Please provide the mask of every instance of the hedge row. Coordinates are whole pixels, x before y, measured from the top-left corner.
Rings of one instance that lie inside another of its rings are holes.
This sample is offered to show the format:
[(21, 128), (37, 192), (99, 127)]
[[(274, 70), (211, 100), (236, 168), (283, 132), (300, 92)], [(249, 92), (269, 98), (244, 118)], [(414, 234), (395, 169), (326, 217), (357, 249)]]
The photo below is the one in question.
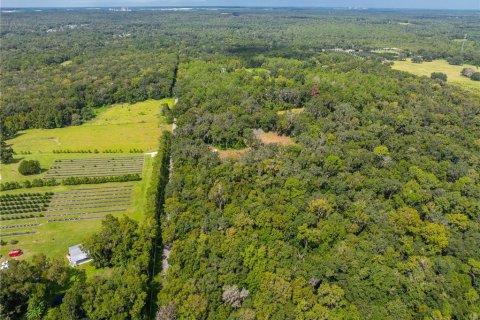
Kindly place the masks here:
[(39, 187), (48, 186), (55, 186), (60, 185), (60, 182), (59, 182), (54, 179), (49, 180), (37, 179), (33, 179), (32, 181), (28, 180), (26, 180), (22, 182), (5, 182), (0, 184), (0, 191), (12, 190), (16, 189), (25, 188)]
[(12, 190), (14, 189), (27, 188), (47, 186), (56, 186), (61, 184), (66, 185), (92, 184), (96, 184), (112, 182), (118, 182), (137, 181), (141, 180), (141, 176), (138, 174), (128, 174), (124, 175), (115, 176), (99, 177), (70, 177), (66, 178), (60, 182), (54, 179), (49, 179), (45, 180), (39, 179), (35, 179), (31, 181), (27, 180), (23, 182), (6, 182), (0, 184), (0, 191)]
[(112, 182), (140, 181), (142, 177), (138, 174), (127, 174), (125, 175), (116, 176), (98, 177), (69, 177), (61, 181), (63, 185), (92, 184), (96, 184)]

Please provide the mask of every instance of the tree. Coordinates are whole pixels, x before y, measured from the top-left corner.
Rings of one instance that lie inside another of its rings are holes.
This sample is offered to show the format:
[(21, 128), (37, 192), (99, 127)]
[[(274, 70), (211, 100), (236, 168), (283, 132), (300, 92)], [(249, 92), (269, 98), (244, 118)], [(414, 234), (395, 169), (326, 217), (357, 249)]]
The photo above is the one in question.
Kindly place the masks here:
[(480, 72), (475, 72), (471, 75), (470, 79), (471, 77), (471, 80), (478, 81), (480, 81)]
[(438, 72), (435, 72), (431, 73), (431, 79), (435, 80), (439, 80), (445, 82), (447, 81), (447, 75), (444, 73)]
[(13, 159), (13, 150), (11, 146), (7, 144), (3, 138), (3, 134), (0, 138), (0, 162), (3, 163), (8, 163), (12, 161)]
[(169, 304), (165, 306), (161, 306), (158, 310), (156, 316), (156, 320), (174, 320), (176, 316), (176, 308), (174, 304), (170, 302)]
[(424, 61), (422, 57), (420, 56), (414, 56), (413, 58), (412, 56), (411, 62), (414, 63), (422, 63)]
[(463, 58), (460, 56), (454, 56), (447, 59), (447, 60), (449, 64), (454, 65), (462, 65), (463, 63)]
[(384, 146), (385, 145), (381, 145), (376, 147), (375, 147), (373, 151), (374, 154), (380, 157), (385, 157), (390, 155), (390, 153), (388, 147)]
[(69, 269), (65, 265), (64, 260), (52, 260), (48, 259), (43, 255), (37, 255), (26, 261), (9, 260), (9, 268), (0, 271), (2, 282), (0, 289), (0, 317), (6, 319), (11, 318), (16, 319), (23, 315), (30, 319), (41, 319), (51, 298), (60, 292), (67, 282), (69, 275)]
[(232, 308), (236, 309), (240, 307), (241, 307), (243, 300), (249, 295), (249, 291), (244, 288), (240, 289), (235, 285), (231, 286), (224, 286), (223, 290), (222, 299), (225, 302), (229, 304)]
[(92, 263), (99, 268), (126, 265), (132, 259), (141, 254), (137, 250), (136, 244), (139, 237), (137, 232), (138, 228), (138, 223), (125, 215), (120, 219), (108, 214), (102, 222), (102, 227), (100, 232), (94, 234), (84, 241), (83, 247), (88, 253), (89, 257), (93, 259)]
[(317, 216), (322, 219), (328, 217), (334, 210), (335, 206), (336, 205), (327, 199), (315, 199), (309, 202), (309, 211)]
[(18, 168), (18, 171), (23, 175), (28, 175), (37, 174), (41, 172), (41, 169), (39, 161), (35, 160), (23, 160), (20, 164)]
[(422, 236), (427, 244), (427, 248), (434, 253), (438, 253), (442, 252), (444, 248), (448, 245), (448, 238), (445, 227), (435, 223), (429, 223), (422, 229)]

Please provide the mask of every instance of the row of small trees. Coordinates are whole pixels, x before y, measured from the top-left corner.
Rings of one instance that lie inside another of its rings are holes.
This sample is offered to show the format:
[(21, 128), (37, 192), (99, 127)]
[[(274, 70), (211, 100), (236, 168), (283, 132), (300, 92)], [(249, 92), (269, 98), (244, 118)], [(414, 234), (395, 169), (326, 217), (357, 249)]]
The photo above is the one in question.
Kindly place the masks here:
[(61, 184), (66, 185), (92, 184), (96, 184), (113, 182), (117, 182), (138, 181), (142, 179), (140, 174), (128, 174), (124, 175), (103, 177), (69, 177), (61, 181), (53, 179), (40, 179), (26, 180), (22, 182), (5, 182), (0, 184), (0, 191), (15, 190), (13, 189), (28, 188), (48, 186), (56, 186)]

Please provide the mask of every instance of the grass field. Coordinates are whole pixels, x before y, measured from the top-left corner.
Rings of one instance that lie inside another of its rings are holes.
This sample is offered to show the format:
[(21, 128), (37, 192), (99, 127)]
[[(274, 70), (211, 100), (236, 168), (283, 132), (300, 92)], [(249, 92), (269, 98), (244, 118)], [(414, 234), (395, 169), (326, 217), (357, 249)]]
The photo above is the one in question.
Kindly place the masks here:
[[(165, 103), (173, 105), (174, 99), (163, 100), (151, 100), (130, 105), (120, 104), (101, 108), (96, 111), (96, 118), (82, 125), (55, 129), (35, 129), (22, 131), (17, 137), (8, 141), (18, 154), (15, 156), (16, 162), (0, 167), (2, 181), (20, 181), (44, 177), (48, 168), (58, 159), (74, 159), (143, 156), (139, 154), (129, 153), (129, 149), (141, 149), (145, 152), (156, 151), (161, 132), (172, 127), (166, 124), (160, 114), (160, 106)], [(153, 158), (149, 155), (145, 155), (143, 164), (142, 181), (88, 185), (46, 187), (14, 190), (2, 192), (2, 194), (35, 193), (53, 192), (62, 195), (81, 193), (78, 189), (114, 187), (129, 185), (133, 186), (131, 198), (128, 203), (120, 199), (93, 199), (92, 202), (104, 202), (101, 209), (77, 208), (78, 200), (69, 200), (71, 208), (57, 201), (52, 207), (62, 215), (53, 217), (55, 219), (90, 217), (98, 217), (98, 219), (50, 222), (46, 214), (58, 214), (54, 212), (46, 212), (44, 217), (26, 218), (0, 221), (0, 226), (17, 226), (23, 224), (37, 223), (41, 225), (0, 230), (0, 236), (15, 232), (36, 231), (32, 234), (1, 237), (7, 244), (0, 247), (1, 260), (7, 259), (9, 250), (20, 248), (25, 252), (19, 259), (27, 259), (40, 252), (50, 257), (65, 258), (69, 246), (81, 243), (84, 239), (100, 229), (102, 217), (106, 214), (96, 212), (121, 207), (115, 201), (122, 201), (121, 209), (112, 214), (119, 217), (124, 214), (138, 221), (142, 221), (146, 202), (146, 194), (152, 173)], [(18, 173), (18, 166), (21, 159), (38, 160), (44, 170), (41, 174), (30, 176), (23, 176)], [(53, 150), (77, 150), (96, 149), (100, 151), (107, 149), (122, 149), (123, 153), (53, 153)], [(87, 274), (98, 272), (93, 268), (86, 266)], [(17, 244), (11, 245), (10, 240), (18, 240)], [(92, 209), (94, 213), (84, 212)], [(31, 154), (19, 154), (27, 151)]]
[(448, 64), (447, 60), (437, 60), (430, 62), (416, 63), (412, 63), (410, 59), (405, 60), (407, 61), (395, 61), (392, 68), (398, 70), (405, 71), (420, 76), (430, 76), (432, 72), (441, 72), (447, 74), (448, 79), (447, 80), (448, 83), (457, 85), (465, 89), (476, 92), (480, 92), (480, 81), (473, 81), (466, 77), (460, 75), (460, 73), (463, 68), (468, 67), (474, 68), (475, 70), (480, 71), (480, 69), (470, 65), (457, 66)]
[(158, 144), (158, 139), (162, 129), (167, 129), (168, 125), (160, 124), (160, 105), (166, 103), (173, 104), (173, 99), (164, 99), (162, 100), (150, 100), (130, 105), (124, 104), (118, 104), (108, 107), (104, 107), (98, 110), (96, 118), (82, 125), (55, 129), (31, 129), (20, 132), (18, 136), (8, 141), (16, 153), (29, 152), (33, 154), (50, 153), (59, 149), (96, 149), (100, 150), (109, 149), (122, 149), (125, 153), (134, 148), (154, 152)]

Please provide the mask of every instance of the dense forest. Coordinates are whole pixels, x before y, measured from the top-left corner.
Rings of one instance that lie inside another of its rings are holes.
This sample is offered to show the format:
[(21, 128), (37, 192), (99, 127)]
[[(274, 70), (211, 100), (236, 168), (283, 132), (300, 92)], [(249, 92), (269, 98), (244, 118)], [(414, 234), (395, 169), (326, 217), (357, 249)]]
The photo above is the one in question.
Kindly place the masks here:
[(459, 56), (462, 45), (460, 41), (468, 32), (468, 40), (463, 47), (463, 60), (480, 66), (480, 33), (475, 12), (460, 12), (386, 11), (376, 10), (370, 11), (311, 9), (292, 9), (258, 10), (238, 8), (215, 10), (170, 11), (138, 10), (131, 12), (112, 12), (105, 10), (55, 10), (2, 13), (1, 30), (2, 51), (1, 78), (0, 84), (2, 88), (0, 121), (3, 136), (8, 137), (25, 128), (49, 128), (80, 124), (91, 117), (91, 108), (115, 102), (130, 102), (167, 96), (174, 77), (177, 53), (195, 56), (207, 53), (239, 56), (249, 60), (257, 54), (297, 58), (314, 56), (319, 50), (356, 50), (360, 54), (369, 54), (372, 50), (382, 48), (401, 48), (408, 55), (421, 55), (433, 59)]
[[(84, 273), (39, 255), (31, 261), (12, 261), (9, 268), (1, 271), (0, 314), (5, 319), (346, 319), (478, 319), (480, 308), (480, 96), (442, 81), (390, 69), (390, 60), (372, 50), (380, 48), (400, 48), (407, 56), (422, 55), (438, 58), (458, 57), (462, 38), (468, 33), (462, 59), (480, 65), (480, 29), (476, 12), (379, 11), (282, 9), (260, 10), (240, 9), (111, 12), (104, 10), (86, 10), (2, 13), (1, 114), (2, 142), (24, 128), (49, 128), (77, 125), (94, 116), (96, 107), (117, 102), (132, 102), (170, 96), (179, 100), (170, 111), (177, 124), (174, 132), (162, 136), (146, 201), (148, 205), (143, 222), (107, 216), (100, 231), (84, 241), (95, 266), (109, 271), (87, 279)], [(157, 247), (169, 249), (168, 272), (160, 274), (153, 264)], [(257, 132), (275, 133), (289, 141), (286, 145), (262, 142)], [(232, 159), (221, 158), (220, 151), (242, 150), (242, 157)]]
[[(480, 186), (479, 174), (480, 108), (478, 97), (470, 97), (441, 83), (397, 72), (378, 62), (341, 55), (319, 55), (306, 61), (274, 58), (259, 61), (261, 69), (242, 69), (237, 60), (205, 58), (186, 63), (179, 76), (177, 94), (181, 99), (176, 112), (178, 126), (173, 144), (174, 174), (168, 189), (165, 218), (162, 225), (165, 244), (172, 243), (169, 273), (159, 297), (164, 310), (173, 309), (177, 317), (183, 319), (473, 319), (480, 312), (479, 293)], [(252, 129), (275, 130), (294, 138), (295, 144), (285, 147), (258, 144), (252, 136)], [(246, 145), (252, 148), (240, 161), (221, 161), (208, 147), (208, 143), (231, 146)], [(305, 107), (304, 113), (277, 116), (274, 110)]]

